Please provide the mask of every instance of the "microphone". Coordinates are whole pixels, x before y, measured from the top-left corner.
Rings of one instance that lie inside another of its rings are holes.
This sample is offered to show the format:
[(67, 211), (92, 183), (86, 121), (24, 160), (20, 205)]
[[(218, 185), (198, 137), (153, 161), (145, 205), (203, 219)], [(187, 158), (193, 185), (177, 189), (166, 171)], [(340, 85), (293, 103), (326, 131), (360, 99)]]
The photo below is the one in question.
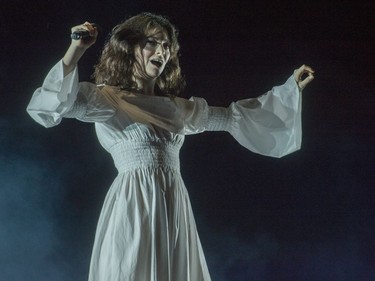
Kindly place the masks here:
[[(89, 31), (85, 30), (78, 30), (71, 33), (71, 39), (76, 40), (85, 39), (89, 37), (90, 37), (90, 35)], [(100, 26), (96, 24), (92, 24), (92, 26), (96, 28), (99, 34), (101, 31), (102, 30)]]

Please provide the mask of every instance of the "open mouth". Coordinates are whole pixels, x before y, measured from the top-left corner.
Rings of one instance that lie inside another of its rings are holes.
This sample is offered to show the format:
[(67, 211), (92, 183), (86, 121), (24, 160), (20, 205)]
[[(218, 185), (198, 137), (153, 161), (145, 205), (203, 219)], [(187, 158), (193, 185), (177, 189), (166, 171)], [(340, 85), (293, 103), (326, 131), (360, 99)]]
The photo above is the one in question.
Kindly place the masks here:
[(161, 67), (163, 63), (161, 61), (157, 60), (151, 60), (151, 63), (157, 67), (160, 68)]

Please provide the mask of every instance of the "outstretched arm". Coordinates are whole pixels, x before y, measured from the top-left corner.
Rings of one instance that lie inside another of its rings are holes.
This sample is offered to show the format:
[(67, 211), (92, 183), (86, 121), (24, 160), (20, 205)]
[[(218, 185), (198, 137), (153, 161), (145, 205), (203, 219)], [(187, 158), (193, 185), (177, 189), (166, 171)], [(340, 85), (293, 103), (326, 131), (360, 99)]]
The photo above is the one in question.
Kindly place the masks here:
[(299, 149), (301, 144), (302, 135), (301, 124), (301, 111), (302, 97), (301, 92), (313, 79), (314, 70), (310, 66), (302, 65), (300, 68), (296, 69), (286, 82), (282, 85), (274, 87), (265, 94), (255, 98), (246, 99), (234, 102), (227, 108), (208, 106), (204, 100), (198, 98), (194, 98), (193, 109), (189, 107), (185, 107), (187, 112), (185, 120), (184, 134), (198, 133), (206, 130), (211, 131), (228, 131), (243, 146), (254, 152), (269, 156), (277, 157), (281, 157)]

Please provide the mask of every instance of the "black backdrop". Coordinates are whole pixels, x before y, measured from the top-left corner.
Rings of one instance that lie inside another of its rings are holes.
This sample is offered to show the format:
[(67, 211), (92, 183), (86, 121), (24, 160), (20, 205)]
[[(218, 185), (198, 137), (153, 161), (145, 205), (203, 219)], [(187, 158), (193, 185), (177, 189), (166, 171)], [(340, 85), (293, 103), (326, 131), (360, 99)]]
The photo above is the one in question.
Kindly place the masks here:
[(316, 69), (316, 80), (303, 92), (303, 145), (300, 151), (280, 159), (266, 158), (245, 150), (226, 133), (207, 133), (187, 137), (181, 153), (182, 173), (189, 192), (213, 281), (271, 280), (350, 280), (354, 281), (375, 280), (374, 163), (374, 75), (373, 64), (374, 40), (374, 7), (371, 1), (306, 1), (299, 3), (295, 1), (197, 1), (23, 1), (3, 1), (0, 5), (1, 56), (0, 69), (0, 280), (12, 281), (25, 280), (85, 280), (98, 216), (107, 189), (116, 173), (110, 158), (96, 140), (93, 126), (66, 119), (57, 128), (45, 129), (27, 117), (25, 109), (34, 89), (39, 86), (51, 66), (61, 58), (69, 44), (70, 27), (88, 20), (100, 24), (105, 33), (80, 61), (80, 77), (87, 81), (109, 29), (126, 17), (145, 11), (166, 15), (179, 27), (182, 50), (181, 64), (188, 83), (184, 97), (202, 96), (212, 105), (224, 106), (237, 99), (256, 96), (283, 82), (304, 62)]

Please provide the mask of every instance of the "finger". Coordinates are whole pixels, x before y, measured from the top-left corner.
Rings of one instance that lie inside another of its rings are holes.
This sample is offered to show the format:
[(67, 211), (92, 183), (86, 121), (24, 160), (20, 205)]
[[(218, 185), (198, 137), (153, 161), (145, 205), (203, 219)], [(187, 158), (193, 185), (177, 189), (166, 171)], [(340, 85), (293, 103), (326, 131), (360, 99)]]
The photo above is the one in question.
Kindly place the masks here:
[(97, 32), (97, 28), (95, 24), (91, 23), (90, 23), (86, 21), (83, 25), (90, 33), (90, 36), (95, 36)]
[(72, 28), (72, 32), (76, 31), (80, 31), (84, 30), (89, 31), (90, 35), (95, 33), (96, 27), (95, 29), (94, 25), (86, 21), (86, 22), (80, 25), (75, 26)]
[(304, 79), (298, 82), (298, 85), (300, 89), (304, 89), (314, 78), (314, 74), (313, 76), (312, 72), (308, 72), (308, 76)]
[(303, 74), (304, 73), (313, 73), (315, 72), (310, 66), (306, 65), (302, 65), (300, 68)]
[(314, 73), (315, 72), (310, 66), (303, 64), (302, 66), (297, 69), (297, 71), (301, 73), (306, 72), (310, 72)]
[(298, 82), (300, 81), (303, 74), (303, 73), (305, 66), (306, 65), (303, 65), (297, 69), (294, 70), (294, 77), (297, 83)]
[(315, 71), (310, 67), (306, 65), (302, 65), (302, 66), (294, 71), (294, 77), (297, 82), (300, 82), (302, 80), (302, 76), (305, 74), (309, 75), (314, 73)]

